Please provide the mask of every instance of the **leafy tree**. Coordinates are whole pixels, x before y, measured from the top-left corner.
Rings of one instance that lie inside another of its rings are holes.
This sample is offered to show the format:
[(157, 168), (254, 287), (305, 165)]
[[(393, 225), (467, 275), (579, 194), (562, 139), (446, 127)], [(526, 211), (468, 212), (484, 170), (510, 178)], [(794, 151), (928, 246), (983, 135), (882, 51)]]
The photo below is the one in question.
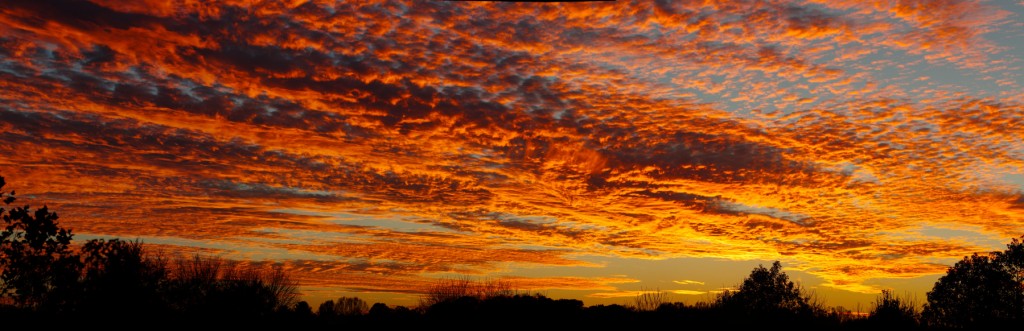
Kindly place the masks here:
[[(56, 309), (66, 306), (64, 301), (76, 297), (71, 291), (76, 291), (81, 265), (79, 258), (70, 247), (72, 236), (71, 230), (62, 228), (58, 225), (56, 213), (51, 213), (45, 206), (33, 212), (28, 205), (9, 209), (0, 206), (0, 217), (4, 222), (0, 237), (0, 296), (9, 297), (18, 305), (35, 309), (39, 308)], [(5, 206), (9, 206), (15, 200), (13, 191), (7, 192), (0, 191), (0, 195)], [(6, 184), (0, 176), (0, 190)]]
[(1024, 242), (1014, 238), (1004, 251), (967, 256), (953, 266), (937, 281), (932, 290), (927, 293), (927, 302), (922, 313), (925, 320), (930, 326), (957, 328), (976, 328), (1018, 324), (1024, 321)]

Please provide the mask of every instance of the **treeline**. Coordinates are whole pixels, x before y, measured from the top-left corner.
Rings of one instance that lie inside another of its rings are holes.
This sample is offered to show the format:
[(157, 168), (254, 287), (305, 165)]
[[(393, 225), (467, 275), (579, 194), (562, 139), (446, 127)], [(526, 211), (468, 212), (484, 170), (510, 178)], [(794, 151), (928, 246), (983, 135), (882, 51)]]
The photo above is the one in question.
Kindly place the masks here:
[[(162, 255), (148, 253), (142, 243), (135, 241), (95, 239), (76, 247), (71, 244), (72, 232), (59, 226), (57, 215), (45, 207), (32, 211), (29, 206), (11, 206), (15, 200), (14, 193), (0, 190), (2, 228), (0, 232), (0, 324), (52, 326), (57, 324), (88, 325), (95, 323), (139, 323), (152, 327), (217, 322), (233, 325), (262, 325), (284, 319), (296, 304), (297, 286), (281, 268), (245, 265), (212, 257), (169, 258)], [(0, 189), (6, 184), (0, 176)]]
[(697, 330), (783, 327), (788, 330), (935, 330), (957, 329), (988, 330), (1018, 328), (1024, 324), (1024, 242), (1014, 238), (1004, 251), (972, 255), (955, 264), (927, 295), (927, 301), (920, 306), (910, 298), (897, 296), (890, 290), (882, 290), (866, 314), (857, 314), (839, 307), (826, 307), (823, 302), (791, 280), (782, 270), (781, 262), (776, 261), (770, 267), (758, 266), (733, 290), (720, 293), (708, 301), (689, 304), (668, 301), (667, 293), (657, 291), (640, 293), (629, 304), (584, 306), (581, 300), (553, 299), (538, 294), (518, 293), (509, 282), (497, 281), (476, 282), (466, 279), (441, 279), (429, 289), (417, 308), (391, 307), (378, 303), (367, 309), (366, 303), (357, 298), (344, 297), (321, 304), (315, 314), (310, 310), (305, 314), (307, 323), (316, 326), (431, 326), (459, 329), (499, 328), (504, 329), (630, 329), (672, 326)]
[(57, 215), (44, 207), (34, 211), (27, 206), (11, 208), (14, 192), (3, 192), (4, 181), (0, 176), (0, 217), (4, 222), (0, 237), (0, 322), (5, 325), (72, 326), (103, 325), (165, 329), (195, 326), (311, 328), (389, 328), (504, 329), (517, 328), (550, 329), (670, 327), (688, 329), (782, 327), (792, 330), (959, 329), (990, 329), (1017, 326), (1024, 324), (1024, 243), (1014, 238), (1005, 251), (967, 256), (939, 279), (923, 306), (884, 290), (865, 317), (837, 308), (828, 308), (787, 277), (778, 261), (769, 267), (757, 266), (734, 290), (721, 293), (709, 300), (691, 305), (668, 301), (664, 292), (649, 292), (638, 295), (631, 304), (584, 306), (580, 300), (558, 299), (516, 291), (510, 283), (500, 281), (476, 282), (466, 279), (444, 279), (429, 289), (417, 307), (389, 306), (379, 302), (371, 305), (356, 297), (343, 297), (321, 303), (315, 309), (307, 302), (298, 300), (297, 286), (280, 267), (246, 265), (209, 257), (170, 258), (148, 252), (139, 241), (91, 240), (77, 247), (71, 244), (72, 232), (58, 226)]

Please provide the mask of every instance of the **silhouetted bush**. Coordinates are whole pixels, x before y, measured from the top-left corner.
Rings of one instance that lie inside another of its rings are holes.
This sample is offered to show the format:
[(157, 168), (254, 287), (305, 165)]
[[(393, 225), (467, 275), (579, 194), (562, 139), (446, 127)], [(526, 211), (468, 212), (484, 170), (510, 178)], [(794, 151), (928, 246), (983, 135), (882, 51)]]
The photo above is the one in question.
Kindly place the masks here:
[(485, 299), (493, 297), (516, 295), (516, 291), (510, 281), (496, 280), (474, 281), (468, 278), (444, 278), (436, 281), (428, 290), (421, 300), (421, 306), (428, 307), (442, 302), (458, 300), (464, 297), (471, 297), (479, 299)]
[(668, 294), (659, 290), (649, 291), (645, 289), (641, 289), (640, 293), (634, 298), (631, 307), (639, 311), (653, 311), (659, 308), (663, 304), (668, 302)]
[(920, 317), (915, 304), (911, 299), (902, 299), (894, 295), (891, 290), (882, 290), (882, 293), (877, 297), (868, 319), (873, 326), (880, 326), (903, 329), (909, 329), (916, 328)]
[(294, 305), (297, 294), (297, 286), (281, 268), (273, 268), (243, 267), (234, 262), (223, 260), (218, 258), (195, 255), (192, 259), (179, 259), (171, 270), (166, 295), (173, 309), (183, 314), (184, 319), (246, 318), (251, 322), (269, 319), (278, 311)]

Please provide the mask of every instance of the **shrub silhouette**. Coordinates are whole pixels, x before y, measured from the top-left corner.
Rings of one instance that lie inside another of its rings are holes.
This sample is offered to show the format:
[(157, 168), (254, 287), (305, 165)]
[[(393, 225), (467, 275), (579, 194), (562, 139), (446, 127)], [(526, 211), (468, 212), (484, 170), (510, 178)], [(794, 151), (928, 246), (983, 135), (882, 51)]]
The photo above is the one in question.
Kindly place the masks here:
[(0, 195), (5, 207), (0, 207), (0, 217), (4, 222), (0, 237), (0, 296), (10, 297), (18, 306), (35, 309), (59, 310), (67, 306), (64, 301), (77, 296), (77, 283), (81, 267), (78, 256), (70, 249), (70, 243), (73, 236), (71, 230), (62, 228), (58, 225), (56, 213), (49, 212), (46, 206), (32, 212), (28, 206), (5, 209), (15, 200), (13, 191), (7, 192), (1, 191), (6, 182), (0, 176)]
[(1024, 321), (1024, 242), (1014, 238), (1004, 251), (998, 251), (987, 254), (975, 254), (965, 257), (953, 266), (937, 281), (932, 290), (927, 293), (927, 302), (922, 313), (924, 321), (931, 326), (951, 328), (993, 328), (1001, 326), (1018, 325)]
[(666, 292), (659, 290), (650, 291), (642, 288), (640, 293), (634, 297), (630, 307), (638, 311), (655, 311), (663, 304), (668, 303), (668, 296)]
[(512, 296), (516, 294), (516, 290), (512, 286), (511, 282), (498, 280), (474, 281), (468, 278), (445, 278), (437, 280), (428, 290), (426, 294), (421, 299), (420, 305), (424, 307), (429, 307), (439, 303), (453, 301), (466, 297), (470, 297), (478, 299), (485, 299), (493, 297), (508, 296)]
[(920, 317), (915, 304), (913, 300), (903, 299), (893, 294), (891, 290), (882, 290), (881, 294), (877, 297), (873, 307), (869, 314), (868, 320), (872, 325), (879, 326), (884, 326), (902, 329), (908, 329), (918, 327), (918, 321)]
[(187, 319), (204, 319), (245, 317), (253, 322), (269, 318), (278, 311), (292, 307), (297, 297), (297, 285), (279, 268), (264, 269), (252, 266), (242, 267), (236, 263), (213, 257), (194, 255), (192, 259), (180, 259), (172, 270), (168, 283), (166, 294), (173, 309), (183, 313)]

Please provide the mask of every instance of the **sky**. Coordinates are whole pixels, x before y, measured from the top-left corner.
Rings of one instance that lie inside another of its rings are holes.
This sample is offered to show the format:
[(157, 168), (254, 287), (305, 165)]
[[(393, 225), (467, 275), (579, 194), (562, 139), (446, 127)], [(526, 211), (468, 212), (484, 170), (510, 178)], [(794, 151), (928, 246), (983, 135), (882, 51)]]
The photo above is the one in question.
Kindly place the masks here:
[(139, 239), (153, 250), (187, 254), (203, 253), (252, 264), (284, 266), (311, 305), (344, 295), (397, 305), (416, 305), (422, 293), (440, 279), (508, 280), (519, 290), (594, 304), (627, 303), (641, 291), (665, 291), (673, 301), (696, 303), (737, 285), (754, 267), (780, 261), (788, 275), (827, 304), (865, 312), (883, 288), (924, 302), (925, 294), (949, 266), (970, 253), (1000, 250), (1024, 233), (1024, 2), (947, 0), (655, 1), (544, 3), (421, 1), (48, 1), (12, 0), (0, 7), (0, 172), (21, 203), (49, 207), (80, 241), (98, 238)]

